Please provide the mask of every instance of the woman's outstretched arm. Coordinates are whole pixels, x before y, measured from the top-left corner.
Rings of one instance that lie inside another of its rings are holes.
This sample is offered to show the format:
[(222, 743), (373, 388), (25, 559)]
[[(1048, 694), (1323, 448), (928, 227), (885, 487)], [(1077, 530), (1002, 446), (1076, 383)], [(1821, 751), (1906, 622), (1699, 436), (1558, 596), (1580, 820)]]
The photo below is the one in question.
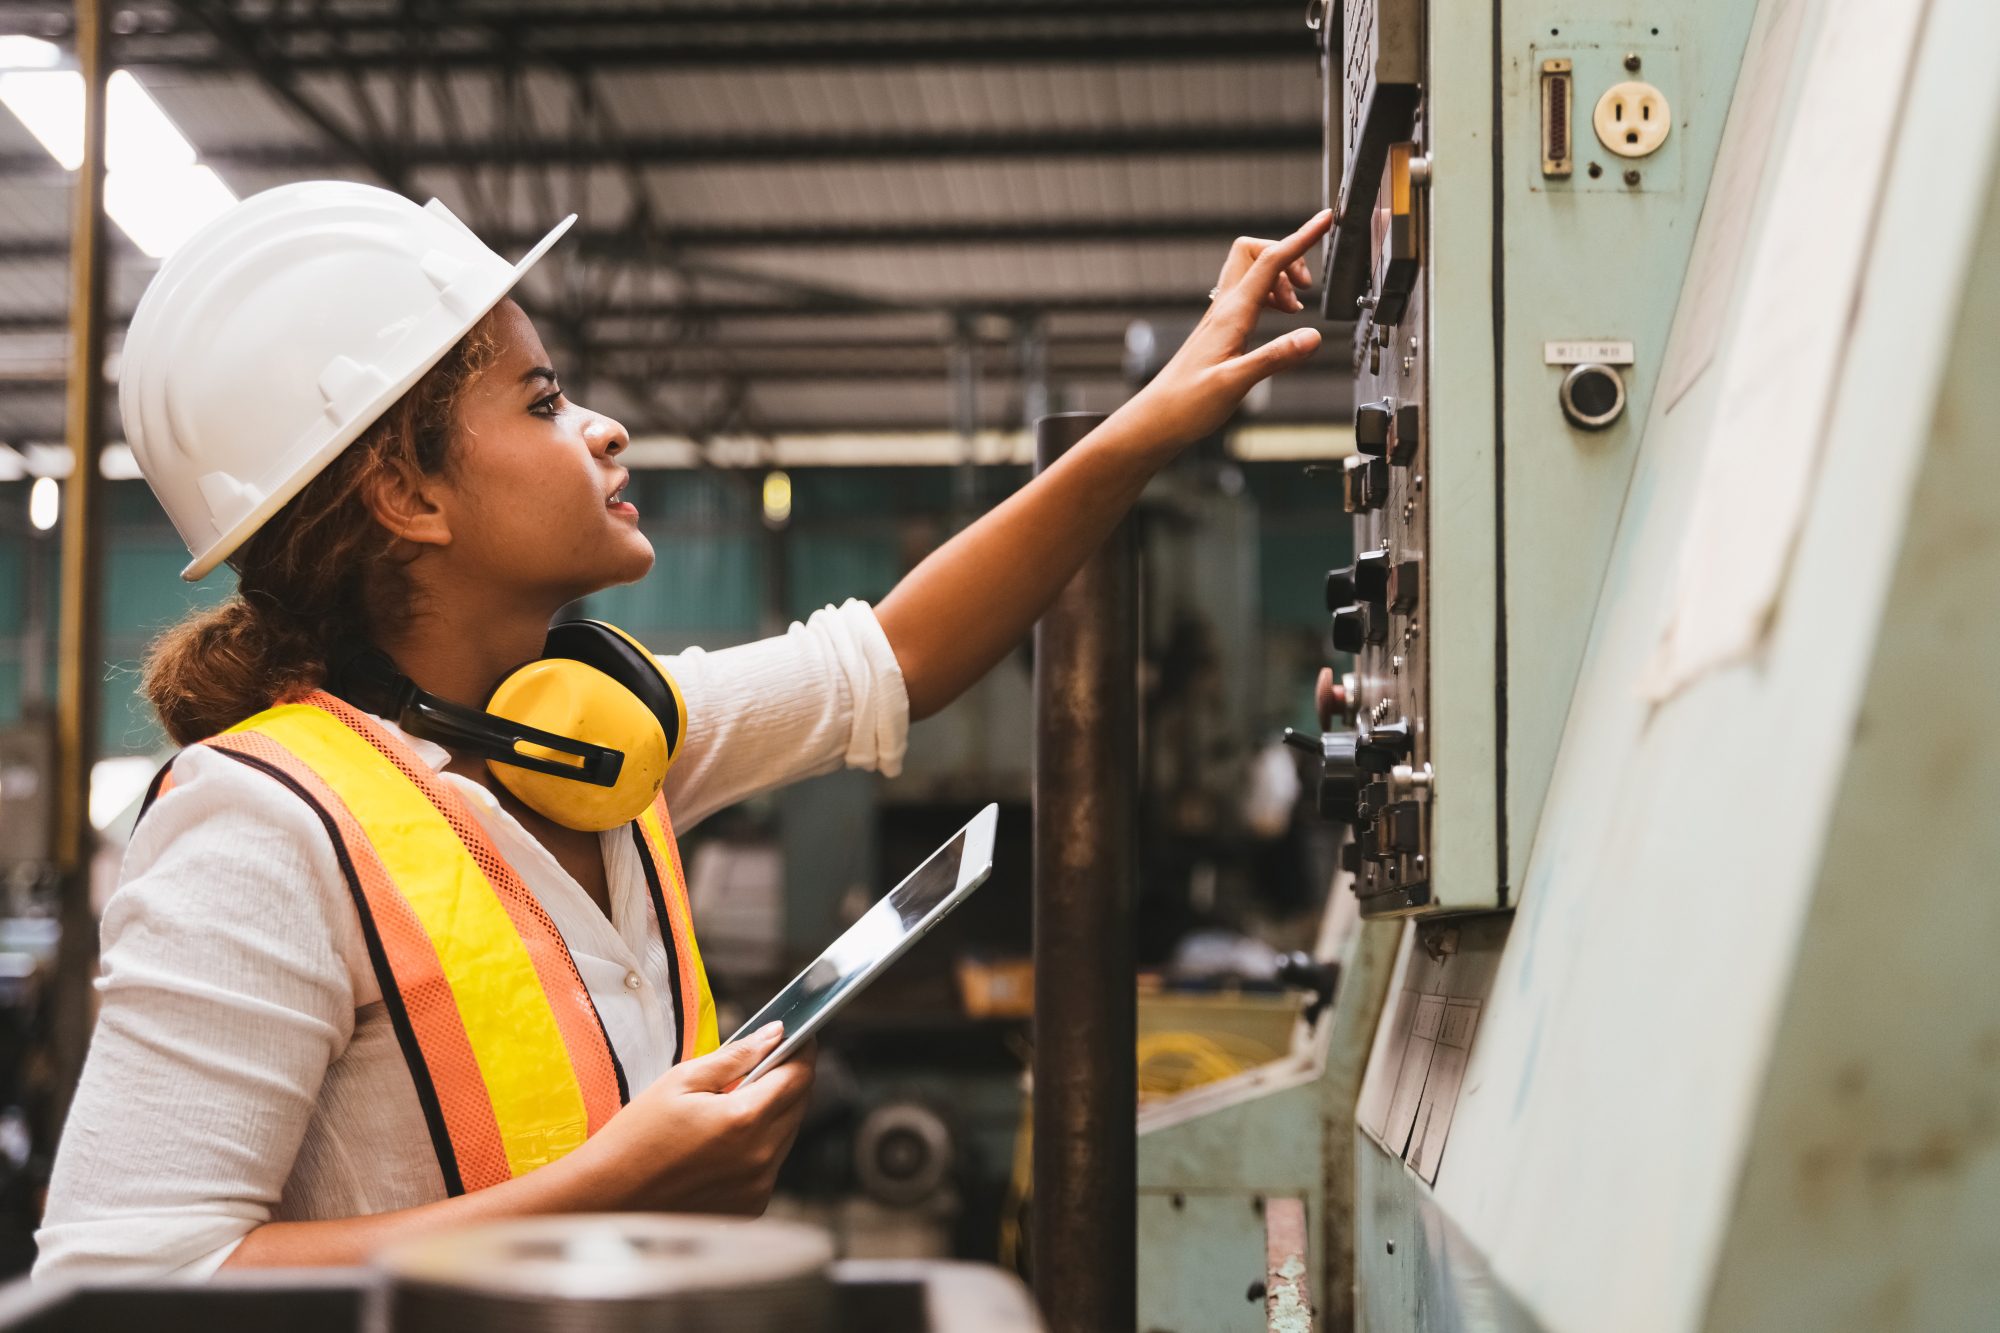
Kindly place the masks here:
[(1125, 516), (1151, 477), (1187, 446), (1217, 430), (1256, 383), (1310, 356), (1321, 341), (1316, 330), (1301, 328), (1245, 353), (1244, 345), (1265, 305), (1297, 309), (1291, 288), (1307, 284), (1303, 257), (1325, 232), (1331, 215), (1324, 211), (1281, 242), (1240, 241), (1233, 251), (1210, 309), (1165, 369), (1056, 464), (938, 549), (901, 580), (876, 610), (902, 671), (913, 719), (935, 713), (971, 686), (1023, 637), (1071, 577)]

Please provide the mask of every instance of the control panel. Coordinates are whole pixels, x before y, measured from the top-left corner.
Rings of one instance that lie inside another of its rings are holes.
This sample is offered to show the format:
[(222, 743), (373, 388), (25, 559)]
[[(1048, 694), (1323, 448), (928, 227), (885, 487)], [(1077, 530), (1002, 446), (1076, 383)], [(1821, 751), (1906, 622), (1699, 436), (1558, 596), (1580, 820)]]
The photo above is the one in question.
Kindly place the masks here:
[(1324, 258), (1323, 318), (1353, 327), (1354, 451), (1341, 473), (1341, 518), (1352, 525), (1354, 562), (1325, 574), (1330, 656), (1342, 678), (1337, 715), (1323, 735), (1292, 738), (1319, 761), (1321, 813), (1352, 828), (1343, 863), (1366, 916), (1506, 909), (1514, 904), (1647, 411), (1735, 74), (1741, 23), (1683, 7), (1502, 1), (1474, 30), (1424, 0), (1352, 0), (1315, 11), (1325, 83), (1325, 186), (1336, 215)]

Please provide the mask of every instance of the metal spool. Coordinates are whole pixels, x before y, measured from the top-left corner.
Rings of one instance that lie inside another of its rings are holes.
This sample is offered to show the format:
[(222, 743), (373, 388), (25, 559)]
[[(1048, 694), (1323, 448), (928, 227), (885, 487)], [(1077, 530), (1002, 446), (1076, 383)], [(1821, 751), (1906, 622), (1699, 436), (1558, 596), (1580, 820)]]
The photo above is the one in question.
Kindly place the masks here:
[(855, 1167), (863, 1192), (891, 1207), (909, 1207), (927, 1202), (949, 1186), (955, 1154), (952, 1132), (936, 1111), (919, 1103), (904, 1101), (879, 1105), (864, 1118), (855, 1135)]
[(639, 1333), (833, 1333), (837, 1314), (829, 1268), (834, 1253), (830, 1238), (819, 1229), (787, 1222), (645, 1215), (587, 1215), (513, 1220), (429, 1237), (384, 1253), (383, 1328), (397, 1333)]

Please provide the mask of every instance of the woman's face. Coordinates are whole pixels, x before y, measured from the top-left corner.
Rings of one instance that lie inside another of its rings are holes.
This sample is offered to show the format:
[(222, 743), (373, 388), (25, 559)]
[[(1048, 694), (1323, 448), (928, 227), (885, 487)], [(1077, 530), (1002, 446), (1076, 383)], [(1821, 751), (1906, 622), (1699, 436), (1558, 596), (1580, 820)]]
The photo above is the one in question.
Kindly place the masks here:
[(433, 494), (450, 533), (448, 543), (435, 553), (451, 574), (554, 605), (645, 576), (654, 562), (653, 546), (639, 528), (637, 510), (623, 499), (629, 476), (617, 459), (630, 440), (622, 424), (570, 401), (562, 392), (553, 363), (526, 314), (510, 299), (496, 309), (487, 325), (499, 346), (495, 360), (466, 391), (459, 408), (459, 430), (451, 458)]

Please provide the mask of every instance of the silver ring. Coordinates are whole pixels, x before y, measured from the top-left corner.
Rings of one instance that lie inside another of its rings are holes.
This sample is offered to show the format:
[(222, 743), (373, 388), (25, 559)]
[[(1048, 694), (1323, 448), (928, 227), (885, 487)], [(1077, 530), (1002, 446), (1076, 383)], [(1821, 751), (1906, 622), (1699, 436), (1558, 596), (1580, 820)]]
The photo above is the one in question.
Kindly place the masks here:
[(1219, 285), (1212, 287), (1208, 294), (1208, 298), (1212, 303), (1219, 295), (1221, 289)]

